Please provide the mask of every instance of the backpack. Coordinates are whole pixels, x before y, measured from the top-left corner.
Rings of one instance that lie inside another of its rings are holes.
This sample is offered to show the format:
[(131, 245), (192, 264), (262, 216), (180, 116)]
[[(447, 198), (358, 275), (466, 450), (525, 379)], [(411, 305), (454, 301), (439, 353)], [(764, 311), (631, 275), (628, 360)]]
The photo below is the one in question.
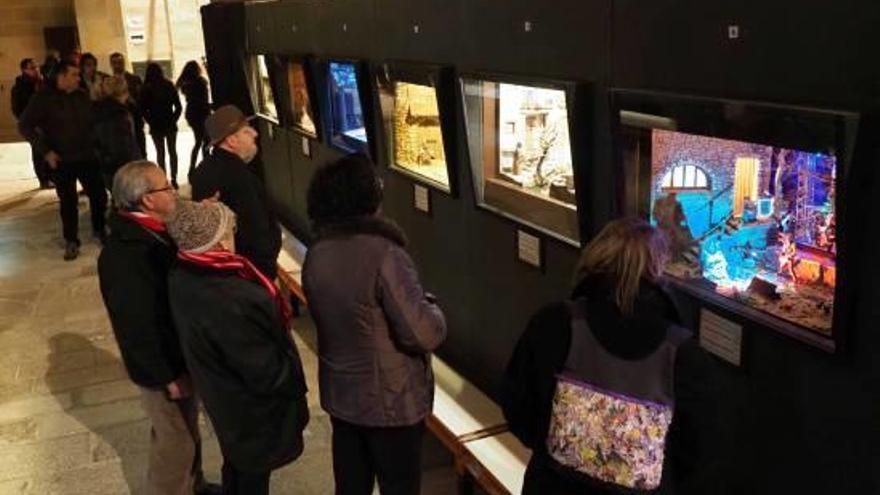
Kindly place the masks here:
[(661, 482), (666, 441), (674, 410), (674, 364), (677, 347), (691, 336), (688, 331), (675, 325), (669, 325), (665, 339), (653, 353), (640, 360), (624, 360), (613, 355), (603, 348), (588, 327), (582, 300), (568, 303), (571, 316), (572, 340), (564, 368), (558, 375), (546, 445), (549, 456), (563, 467), (606, 483), (629, 489), (650, 490), (658, 488)]

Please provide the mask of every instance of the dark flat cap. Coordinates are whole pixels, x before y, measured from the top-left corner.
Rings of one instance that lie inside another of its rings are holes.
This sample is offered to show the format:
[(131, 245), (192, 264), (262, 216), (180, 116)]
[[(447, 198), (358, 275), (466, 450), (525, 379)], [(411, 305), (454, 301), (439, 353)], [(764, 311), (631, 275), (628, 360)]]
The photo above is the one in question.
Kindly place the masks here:
[(246, 117), (240, 109), (234, 105), (229, 104), (223, 106), (218, 109), (207, 118), (205, 122), (205, 130), (212, 146), (220, 143), (223, 139), (237, 131), (255, 117)]

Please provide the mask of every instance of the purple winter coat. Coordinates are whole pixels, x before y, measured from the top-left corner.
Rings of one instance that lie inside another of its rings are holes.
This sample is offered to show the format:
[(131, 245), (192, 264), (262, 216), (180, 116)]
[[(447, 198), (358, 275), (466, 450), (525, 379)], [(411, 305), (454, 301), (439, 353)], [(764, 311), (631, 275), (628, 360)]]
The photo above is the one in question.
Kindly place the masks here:
[(369, 217), (333, 225), (319, 230), (317, 242), (309, 248), (303, 270), (303, 284), (318, 334), (320, 396), (322, 407), (333, 417), (362, 426), (384, 427), (412, 425), (422, 420), (432, 410), (434, 385), (429, 354), (442, 343), (446, 336), (446, 326), (442, 311), (422, 289), (414, 264), (404, 249), (404, 236), (396, 226), (379, 218)]

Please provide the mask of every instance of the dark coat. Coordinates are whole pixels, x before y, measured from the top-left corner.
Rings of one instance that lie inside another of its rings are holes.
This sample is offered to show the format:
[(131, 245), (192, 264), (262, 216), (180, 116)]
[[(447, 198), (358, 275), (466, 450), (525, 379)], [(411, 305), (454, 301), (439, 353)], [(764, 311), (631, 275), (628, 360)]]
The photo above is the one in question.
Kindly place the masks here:
[[(586, 495), (627, 492), (609, 488), (576, 473), (566, 471), (552, 460), (545, 448), (557, 375), (564, 366), (571, 341), (571, 318), (565, 303), (555, 303), (544, 308), (534, 315), (517, 344), (504, 376), (501, 397), (503, 411), (512, 433), (534, 452), (526, 474), (526, 492), (547, 495), (575, 493)], [(713, 456), (707, 445), (712, 441), (716, 418), (709, 395), (711, 362), (693, 338), (679, 346), (676, 356), (674, 388), (675, 398), (674, 417), (667, 440), (663, 480), (657, 493), (670, 493), (674, 486), (675, 493), (715, 493), (705, 485), (712, 477)], [(661, 287), (644, 282), (632, 316), (623, 316), (609, 296), (613, 291), (603, 279), (594, 277), (586, 280), (575, 290), (574, 297), (586, 296), (587, 325), (601, 345), (614, 356), (624, 359), (641, 359), (656, 351), (665, 340), (670, 323), (678, 323), (679, 317), (673, 302)]]
[(377, 218), (366, 218), (319, 229), (317, 240), (308, 251), (303, 270), (303, 284), (317, 329), (320, 361), (319, 374), (322, 407), (332, 416), (353, 424), (375, 427), (407, 426), (421, 421), (432, 410), (434, 386), (430, 355), (446, 338), (446, 327), (443, 312), (423, 290), (413, 263), (404, 248), (403, 235), (395, 226)]
[(209, 94), (207, 81), (204, 78), (200, 77), (181, 85), (180, 90), (184, 95), (186, 100), (186, 104), (185, 117), (189, 125), (194, 128), (199, 125), (204, 133), (204, 122), (211, 111), (209, 100)]
[(182, 262), (172, 269), (169, 279), (172, 312), (179, 331), (181, 344), (196, 388), (214, 425), (224, 457), (242, 471), (269, 471), (291, 462), (301, 454), (303, 447), (302, 432), (308, 421), (305, 379), (297, 350), (285, 333), (287, 328), (274, 301), (263, 287), (255, 282), (241, 278), (233, 272), (196, 267)]
[(177, 130), (177, 124), (182, 112), (182, 106), (176, 89), (171, 81), (163, 80), (153, 83), (145, 83), (141, 89), (139, 104), (144, 119), (150, 126), (150, 134), (155, 135), (164, 135)]
[(249, 259), (264, 274), (273, 280), (277, 273), (277, 260), (281, 245), (281, 233), (277, 218), (270, 207), (262, 181), (238, 156), (219, 148), (215, 148), (211, 155), (194, 170), (190, 178), (193, 200), (197, 201), (214, 196), (215, 192), (220, 192), (220, 199), (233, 210), (237, 217), (236, 251)]
[(39, 81), (24, 75), (21, 75), (16, 78), (15, 83), (11, 90), (11, 109), (14, 117), (18, 120), (24, 111), (31, 99), (37, 91), (39, 85)]
[(85, 92), (78, 90), (68, 93), (49, 87), (36, 93), (19, 119), (18, 127), (20, 132), (33, 146), (38, 156), (43, 156), (50, 151), (58, 153), (63, 161), (73, 162), (92, 161), (95, 157), (90, 142), (91, 102)]
[(125, 71), (123, 74), (126, 82), (130, 97), (128, 108), (132, 116), (136, 134), (139, 132), (143, 133), (144, 120), (143, 113), (140, 107), (140, 97), (143, 83), (140, 77), (134, 74)]
[(133, 118), (129, 111), (128, 106), (112, 98), (104, 98), (94, 104), (92, 116), (92, 134), (95, 150), (104, 174), (111, 177), (121, 166), (131, 161), (142, 158), (138, 144), (135, 136)]
[(101, 291), (121, 354), (130, 378), (138, 385), (151, 388), (160, 388), (182, 375), (186, 369), (177, 334), (172, 321), (168, 299), (167, 276), (176, 252), (170, 239), (151, 232), (132, 221), (114, 214), (109, 219), (111, 233), (98, 259), (98, 271)]

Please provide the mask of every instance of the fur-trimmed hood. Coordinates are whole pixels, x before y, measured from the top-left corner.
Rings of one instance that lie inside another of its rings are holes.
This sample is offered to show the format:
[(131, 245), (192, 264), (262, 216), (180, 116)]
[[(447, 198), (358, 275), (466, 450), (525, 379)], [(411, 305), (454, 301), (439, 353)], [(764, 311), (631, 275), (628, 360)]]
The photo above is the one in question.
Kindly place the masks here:
[(364, 216), (344, 220), (324, 223), (315, 226), (316, 242), (328, 239), (361, 234), (381, 236), (402, 247), (408, 245), (406, 236), (400, 227), (390, 219), (380, 216)]

